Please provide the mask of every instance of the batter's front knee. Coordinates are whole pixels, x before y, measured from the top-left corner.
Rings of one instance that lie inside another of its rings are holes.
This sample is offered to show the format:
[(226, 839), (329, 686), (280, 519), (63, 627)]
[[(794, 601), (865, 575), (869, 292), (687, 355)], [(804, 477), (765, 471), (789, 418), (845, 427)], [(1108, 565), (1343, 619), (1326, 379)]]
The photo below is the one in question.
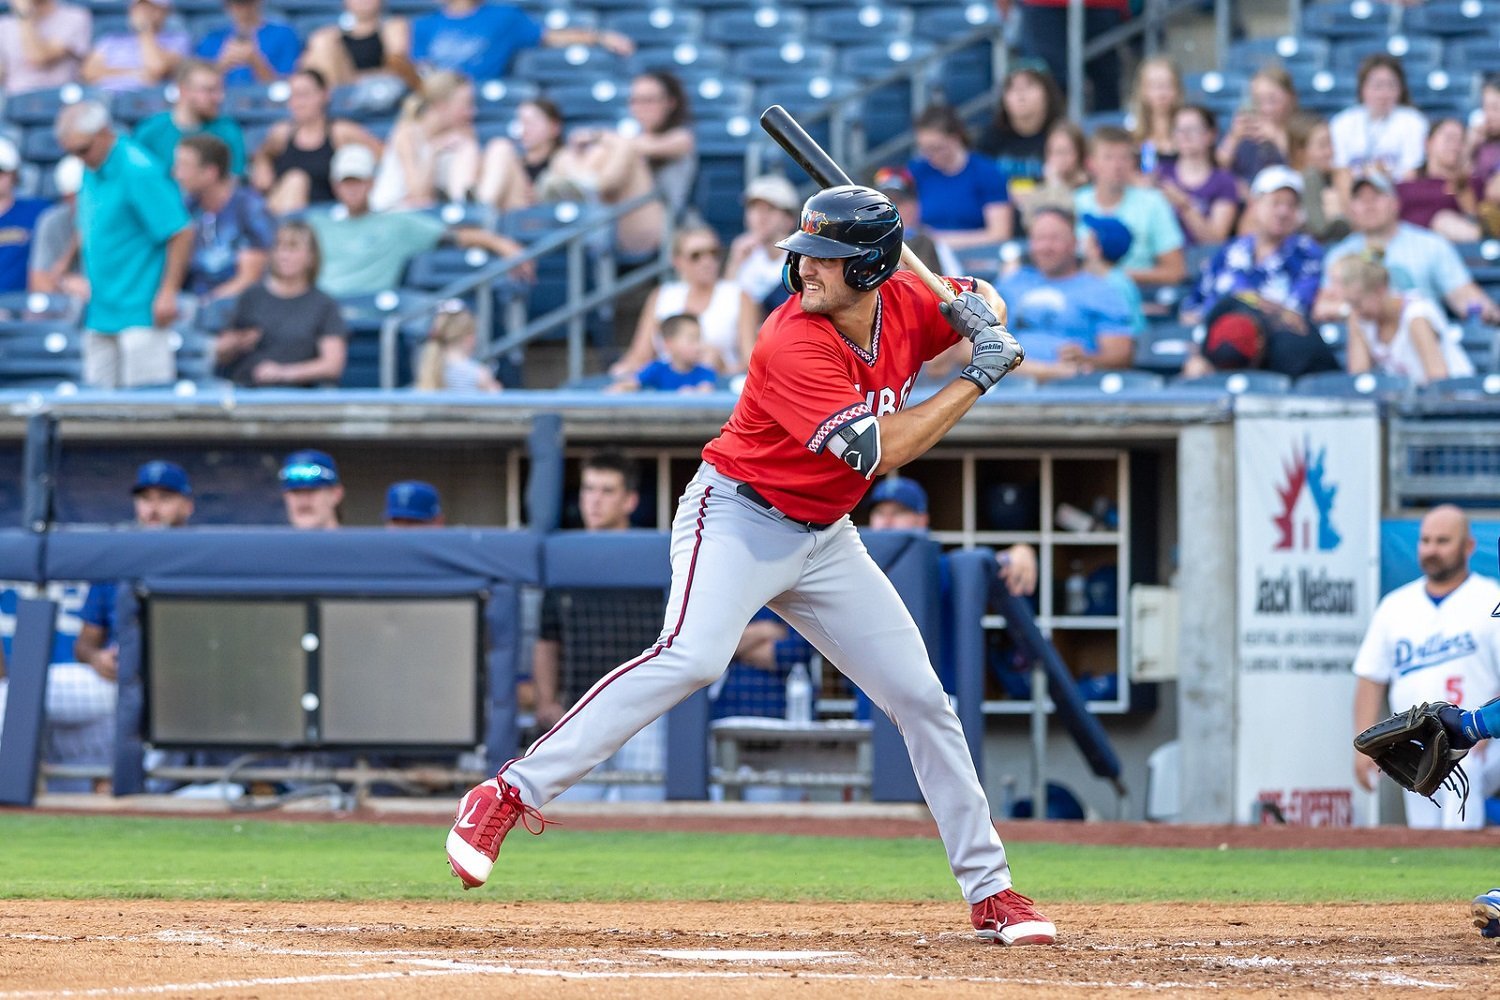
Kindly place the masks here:
[(667, 648), (675, 667), (686, 681), (690, 681), (694, 690), (711, 684), (726, 670), (733, 657), (739, 638), (738, 633), (728, 640), (718, 637), (705, 639), (679, 635)]

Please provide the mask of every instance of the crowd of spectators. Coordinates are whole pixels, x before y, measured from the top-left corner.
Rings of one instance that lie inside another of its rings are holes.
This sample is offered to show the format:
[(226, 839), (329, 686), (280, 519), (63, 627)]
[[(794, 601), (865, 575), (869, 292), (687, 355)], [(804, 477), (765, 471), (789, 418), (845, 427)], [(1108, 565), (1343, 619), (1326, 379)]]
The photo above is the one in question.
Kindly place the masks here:
[[(549, 27), (511, 4), (453, 0), (417, 17), (388, 13), (379, 0), (346, 0), (337, 21), (293, 28), (254, 0), (226, 0), (218, 23), (187, 19), (167, 0), (135, 0), (108, 18), (66, 0), (18, 0), (0, 20), (0, 84), (10, 96), (76, 84), (94, 88), (58, 115), (56, 176), (23, 189), (21, 149), (0, 134), (0, 290), (66, 294), (82, 301), (83, 382), (93, 388), (172, 384), (177, 331), (192, 328), (210, 339), (214, 376), (244, 386), (338, 386), (349, 354), (340, 303), (399, 288), (412, 258), (445, 244), (503, 259), (525, 251), (493, 221), (547, 202), (570, 201), (609, 206), (659, 194), (618, 218), (610, 241), (622, 272), (655, 257), (664, 232), (676, 231), (670, 276), (615, 312), (615, 340), (601, 360), (615, 389), (729, 384), (744, 371), (761, 319), (785, 300), (777, 242), (794, 224), (802, 199), (780, 171), (747, 178), (741, 227), (705, 226), (692, 207), (699, 162), (690, 87), (672, 71), (631, 62), (616, 120), (582, 121), (544, 95), (519, 102), (503, 131), (475, 118), (481, 90), (510, 76), (528, 50), (563, 47), (623, 61), (637, 41), (588, 21)], [(1001, 3), (1021, 24), (1021, 58), (996, 86), (992, 112), (971, 120), (941, 101), (913, 110), (911, 156), (864, 177), (899, 204), (914, 251), (939, 272), (975, 271), (1011, 286), (1014, 324), (1028, 344), (1027, 375), (1043, 381), (1133, 365), (1141, 339), (1160, 325), (1202, 326), (1182, 369), (1190, 376), (1235, 363), (1296, 373), (1330, 365), (1434, 380), (1473, 370), (1459, 325), (1500, 324), (1500, 305), (1472, 278), (1460, 249), (1500, 234), (1500, 82), (1487, 81), (1469, 119), (1418, 110), (1400, 57), (1377, 51), (1358, 64), (1350, 106), (1326, 119), (1302, 109), (1293, 75), (1274, 61), (1252, 68), (1242, 105), (1231, 112), (1194, 103), (1171, 57), (1140, 59), (1127, 83), (1105, 57), (1087, 67), (1090, 106), (1122, 113), (1072, 122), (1060, 82), (1063, 48), (1049, 3)], [(438, 309), (411, 366), (413, 386), (430, 391), (499, 391), (495, 370), (473, 354), (481, 340), (471, 303), (457, 312)], [(108, 97), (170, 85), (171, 105), (125, 128), (111, 118)], [(384, 94), (389, 117), (376, 123), (344, 110)], [(1121, 6), (1088, 2), (1090, 32), (1116, 20)], [(1371, 269), (1331, 267), (1350, 254), (1380, 266), (1384, 287)], [(1288, 368), (1286, 337), (1307, 338)], [(442, 214), (454, 202), (488, 213)], [(525, 265), (511, 275), (522, 286), (537, 270)]]

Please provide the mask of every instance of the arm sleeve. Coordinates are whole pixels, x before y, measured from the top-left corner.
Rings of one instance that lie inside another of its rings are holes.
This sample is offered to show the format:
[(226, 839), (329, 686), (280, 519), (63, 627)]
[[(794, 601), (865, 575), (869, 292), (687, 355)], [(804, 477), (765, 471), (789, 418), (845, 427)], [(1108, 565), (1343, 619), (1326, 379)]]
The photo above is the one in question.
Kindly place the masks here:
[(323, 314), (320, 325), (319, 337), (335, 336), (346, 340), (348, 336), (347, 327), (337, 301), (323, 293), (319, 293), (322, 302)]
[(263, 52), (268, 62), (279, 75), (287, 75), (292, 71), (301, 52), (301, 44), (295, 31), (287, 25), (277, 24), (268, 24), (263, 29), (260, 40)]
[(1449, 294), (1459, 287), (1471, 283), (1473, 278), (1458, 252), (1451, 242), (1440, 237), (1435, 237), (1429, 241), (1431, 245), (1430, 251), (1433, 255), (1433, 265), (1438, 286), (1444, 295)]
[(984, 206), (997, 203), (1009, 203), (1009, 196), (1005, 178), (994, 161), (977, 153), (970, 154), (979, 158), (984, 167), (977, 174), (979, 203)]
[(1372, 617), (1370, 625), (1355, 657), (1353, 667), (1355, 675), (1378, 683), (1389, 684), (1393, 671), (1392, 659), (1385, 631), (1384, 624), (1389, 616), (1388, 601), (1382, 600)]
[(510, 34), (514, 41), (514, 46), (517, 50), (534, 47), (541, 43), (543, 36), (543, 31), (540, 23), (522, 11), (517, 10), (512, 23), (509, 27)]
[(210, 32), (200, 40), (194, 51), (196, 56), (211, 61), (217, 59), (227, 37), (228, 33), (226, 29), (219, 29)]
[(113, 603), (115, 594), (115, 587), (110, 584), (97, 583), (90, 585), (84, 603), (77, 616), (83, 623), (106, 629), (110, 626), (111, 612), (109, 605)]
[[(762, 404), (769, 416), (795, 440), (814, 453), (822, 453), (832, 435), (844, 426), (872, 413), (870, 406), (857, 391), (832, 343), (818, 339), (806, 339), (782, 345), (767, 360), (767, 377), (763, 387)], [(810, 322), (802, 317), (793, 317), (791, 322)]]

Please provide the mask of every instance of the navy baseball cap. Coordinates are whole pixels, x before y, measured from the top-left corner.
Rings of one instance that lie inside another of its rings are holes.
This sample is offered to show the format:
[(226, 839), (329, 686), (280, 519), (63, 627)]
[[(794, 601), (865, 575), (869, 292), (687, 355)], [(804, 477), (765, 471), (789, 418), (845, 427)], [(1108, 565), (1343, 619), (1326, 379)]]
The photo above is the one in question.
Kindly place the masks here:
[(1080, 221), (1093, 232), (1098, 242), (1101, 254), (1107, 263), (1116, 263), (1128, 253), (1133, 241), (1132, 233), (1121, 221), (1113, 217), (1084, 214)]
[(280, 470), (279, 477), (284, 491), (322, 488), (339, 484), (340, 480), (336, 464), (327, 453), (316, 450), (301, 450), (289, 455)]
[(140, 466), (132, 491), (132, 495), (153, 488), (165, 489), (185, 497), (192, 497), (191, 485), (185, 471), (182, 467), (174, 463), (163, 461), (151, 461)]
[(917, 481), (908, 478), (891, 476), (881, 480), (872, 490), (868, 499), (872, 505), (884, 502), (893, 502), (898, 503), (912, 511), (919, 514), (928, 512), (928, 498), (925, 490)]
[(392, 484), (387, 490), (385, 516), (387, 520), (398, 520), (428, 522), (436, 520), (441, 513), (439, 493), (435, 487), (423, 481), (403, 481)]

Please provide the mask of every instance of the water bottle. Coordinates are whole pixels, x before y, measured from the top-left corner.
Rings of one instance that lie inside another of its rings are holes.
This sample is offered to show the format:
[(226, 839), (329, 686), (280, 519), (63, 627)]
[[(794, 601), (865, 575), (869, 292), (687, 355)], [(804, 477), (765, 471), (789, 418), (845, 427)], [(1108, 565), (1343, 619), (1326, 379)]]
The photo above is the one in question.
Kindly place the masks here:
[(1088, 600), (1087, 591), (1087, 580), (1083, 572), (1082, 562), (1076, 560), (1071, 563), (1071, 571), (1065, 582), (1065, 614), (1069, 616), (1080, 616), (1087, 613)]
[(786, 720), (791, 723), (802, 724), (811, 723), (813, 715), (813, 693), (811, 680), (806, 662), (798, 661), (791, 670), (786, 680)]

